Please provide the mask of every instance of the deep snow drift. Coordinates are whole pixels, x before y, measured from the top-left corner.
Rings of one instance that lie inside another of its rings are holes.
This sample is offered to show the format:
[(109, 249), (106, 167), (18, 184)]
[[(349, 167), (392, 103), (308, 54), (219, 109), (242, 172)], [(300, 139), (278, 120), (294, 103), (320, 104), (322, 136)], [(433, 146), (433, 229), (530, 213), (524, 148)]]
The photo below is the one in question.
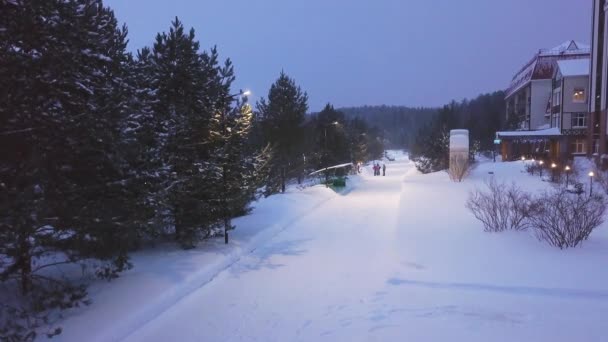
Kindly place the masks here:
[(394, 162), (387, 162), (387, 177), (373, 177), (369, 169), (354, 180), (356, 188), (345, 196), (336, 195), (324, 187), (315, 187), (269, 198), (259, 203), (251, 216), (239, 218), (229, 247), (211, 241), (196, 251), (157, 250), (135, 255), (135, 268), (116, 282), (92, 287), (94, 305), (74, 314), (64, 322), (64, 333), (57, 339), (64, 341), (320, 341), (606, 341), (605, 319), (608, 315), (608, 232), (605, 226), (594, 232), (581, 248), (562, 251), (537, 241), (531, 233), (484, 233), (482, 226), (464, 207), (468, 192), (490, 177), (505, 181), (517, 181), (522, 187), (533, 190), (547, 188), (548, 184), (523, 172), (523, 163), (480, 163), (463, 183), (452, 183), (445, 172), (428, 175), (420, 175), (411, 163), (401, 156)]

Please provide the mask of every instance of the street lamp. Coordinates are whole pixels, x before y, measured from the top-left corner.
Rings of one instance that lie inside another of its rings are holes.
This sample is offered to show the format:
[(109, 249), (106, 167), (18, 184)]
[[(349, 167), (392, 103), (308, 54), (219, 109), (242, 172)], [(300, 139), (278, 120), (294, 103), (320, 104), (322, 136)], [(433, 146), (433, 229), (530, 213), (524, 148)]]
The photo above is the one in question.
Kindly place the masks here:
[(565, 170), (566, 176), (566, 188), (568, 188), (569, 184), (569, 171), (572, 169), (568, 166), (566, 166), (564, 170)]
[[(327, 159), (328, 159), (329, 152), (328, 154), (327, 137), (327, 128), (330, 126), (338, 126), (339, 122), (338, 121), (334, 121), (334, 122), (328, 124), (324, 124), (324, 141), (325, 159), (326, 157), (325, 164), (325, 168), (329, 167), (328, 163), (329, 163)], [(327, 170), (325, 170), (326, 178), (326, 185), (329, 180), (328, 178), (329, 174)]]
[(251, 95), (251, 91), (249, 90), (244, 90), (246, 91), (240, 90), (239, 93), (231, 95), (229, 95), (229, 98), (243, 97), (247, 97)]
[(540, 178), (542, 178), (542, 173), (543, 169), (544, 161), (540, 160), (542, 161), (539, 161), (540, 169)]
[(590, 171), (588, 175), (589, 175), (590, 179), (590, 191), (589, 195), (590, 197), (592, 196), (593, 188), (593, 182), (594, 172), (592, 171)]
[(522, 162), (526, 160), (525, 156), (522, 156), (521, 158)]
[(557, 165), (554, 163), (551, 164), (552, 174), (552, 182), (555, 182), (555, 173)]

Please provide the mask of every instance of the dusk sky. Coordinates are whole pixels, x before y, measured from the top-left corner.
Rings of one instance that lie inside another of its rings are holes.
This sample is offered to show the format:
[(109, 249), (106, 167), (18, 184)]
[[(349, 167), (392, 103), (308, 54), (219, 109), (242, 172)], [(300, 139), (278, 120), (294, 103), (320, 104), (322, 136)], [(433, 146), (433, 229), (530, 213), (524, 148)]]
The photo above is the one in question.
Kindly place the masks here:
[(336, 106), (378, 105), (437, 106), (455, 99), (471, 98), (483, 93), (506, 88), (512, 76), (540, 48), (550, 48), (572, 39), (589, 44), (592, 0), (437, 0), (433, 1), (417, 0), (308, 0), (304, 1), (274, 0), (249, 1), (241, 0), (180, 0), (164, 1), (134, 0), (105, 0), (106, 4), (114, 9), (119, 20), (127, 23), (129, 29), (130, 49), (135, 50), (152, 43), (157, 32), (168, 30), (171, 21), (177, 15), (187, 28), (193, 27), (204, 50), (217, 44), (221, 57), (233, 59), (237, 75), (236, 88), (252, 89), (254, 102), (260, 96), (266, 96), (270, 85), (284, 69), (309, 95), (310, 111), (320, 110), (325, 103), (330, 102)]

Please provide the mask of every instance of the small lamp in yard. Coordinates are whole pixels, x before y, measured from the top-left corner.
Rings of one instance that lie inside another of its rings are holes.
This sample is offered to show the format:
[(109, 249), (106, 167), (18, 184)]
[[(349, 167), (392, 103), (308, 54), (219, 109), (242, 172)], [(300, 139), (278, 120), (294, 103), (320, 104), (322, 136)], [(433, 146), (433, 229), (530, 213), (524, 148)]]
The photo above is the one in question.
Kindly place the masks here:
[(555, 176), (557, 165), (554, 163), (551, 164), (552, 174), (552, 182), (555, 182)]
[(566, 188), (568, 188), (569, 184), (569, 175), (571, 168), (568, 166), (566, 166), (564, 170), (566, 175)]
[(523, 163), (526, 159), (525, 156), (522, 156), (521, 159)]
[(592, 195), (593, 189), (593, 177), (595, 176), (593, 171), (592, 171), (588, 174), (590, 178), (590, 190), (589, 194), (591, 198)]
[(543, 169), (544, 161), (540, 160), (542, 161), (539, 161), (540, 168), (540, 172), (539, 174), (541, 179), (542, 177), (542, 173)]

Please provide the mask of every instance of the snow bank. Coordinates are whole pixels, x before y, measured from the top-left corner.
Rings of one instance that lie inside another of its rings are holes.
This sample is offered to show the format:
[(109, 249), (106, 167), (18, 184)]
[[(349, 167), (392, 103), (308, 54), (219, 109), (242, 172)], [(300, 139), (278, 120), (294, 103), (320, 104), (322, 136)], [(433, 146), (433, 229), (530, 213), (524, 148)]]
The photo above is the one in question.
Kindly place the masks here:
[(323, 185), (301, 190), (291, 188), (284, 194), (265, 198), (254, 204), (255, 209), (250, 215), (232, 220), (237, 228), (230, 232), (230, 245), (225, 245), (222, 239), (214, 239), (203, 242), (197, 249), (185, 251), (170, 245), (135, 253), (132, 257), (134, 268), (115, 281), (108, 283), (95, 283), (89, 290), (93, 302), (92, 306), (76, 311), (72, 311), (62, 324), (63, 333), (52, 341), (118, 341), (149, 321), (190, 293), (211, 281), (218, 273), (234, 264), (244, 255), (250, 253), (287, 227), (338, 195)]

